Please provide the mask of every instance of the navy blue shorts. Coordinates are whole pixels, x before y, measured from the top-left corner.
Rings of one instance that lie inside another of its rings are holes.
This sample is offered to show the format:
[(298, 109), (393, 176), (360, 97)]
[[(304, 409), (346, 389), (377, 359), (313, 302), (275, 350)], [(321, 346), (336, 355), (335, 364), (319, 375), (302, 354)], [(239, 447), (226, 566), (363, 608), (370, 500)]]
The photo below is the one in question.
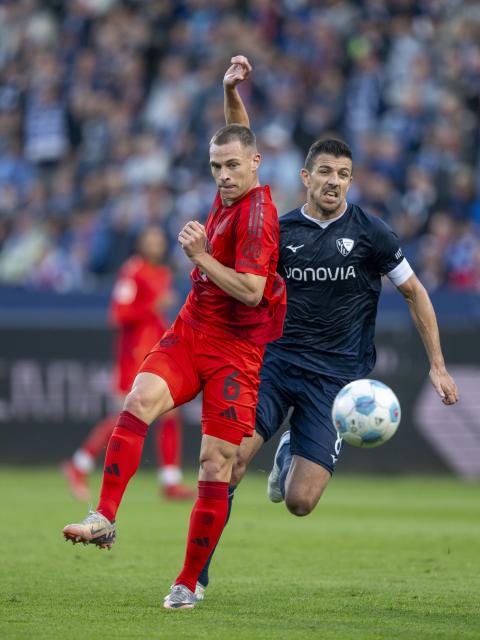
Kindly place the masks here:
[(267, 350), (261, 372), (259, 394), (256, 415), (256, 430), (266, 442), (276, 433), (286, 418), (291, 407), (293, 411), (290, 416), (291, 444), (291, 452), (318, 464), (333, 473), (341, 448), (341, 439), (333, 425), (331, 417), (331, 411), (334, 399), (339, 390), (350, 381), (326, 376), (298, 367), (272, 355)]

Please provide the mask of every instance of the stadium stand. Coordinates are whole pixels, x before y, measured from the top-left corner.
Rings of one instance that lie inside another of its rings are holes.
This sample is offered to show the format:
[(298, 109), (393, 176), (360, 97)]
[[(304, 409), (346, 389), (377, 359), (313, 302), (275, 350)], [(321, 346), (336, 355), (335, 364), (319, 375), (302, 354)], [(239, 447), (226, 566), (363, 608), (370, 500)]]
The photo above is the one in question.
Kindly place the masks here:
[(208, 0), (154, 1), (78, 0), (69, 1), (5, 0), (0, 7), (0, 283), (9, 286), (60, 292), (93, 291), (108, 287), (118, 267), (132, 251), (134, 239), (142, 227), (156, 220), (163, 225), (171, 241), (170, 261), (187, 287), (188, 266), (175, 241), (178, 231), (187, 219), (204, 219), (213, 194), (205, 148), (211, 133), (223, 124), (221, 77), (230, 55), (242, 52), (256, 65), (252, 81), (244, 92), (263, 153), (262, 179), (271, 184), (279, 211), (285, 212), (303, 200), (300, 181), (295, 179), (308, 145), (325, 131), (344, 137), (354, 150), (356, 171), (350, 198), (389, 221), (400, 235), (406, 253), (429, 290), (480, 291), (480, 158), (479, 154), (480, 10), (478, 3), (455, 0), (384, 0), (308, 2), (304, 0), (262, 1)]

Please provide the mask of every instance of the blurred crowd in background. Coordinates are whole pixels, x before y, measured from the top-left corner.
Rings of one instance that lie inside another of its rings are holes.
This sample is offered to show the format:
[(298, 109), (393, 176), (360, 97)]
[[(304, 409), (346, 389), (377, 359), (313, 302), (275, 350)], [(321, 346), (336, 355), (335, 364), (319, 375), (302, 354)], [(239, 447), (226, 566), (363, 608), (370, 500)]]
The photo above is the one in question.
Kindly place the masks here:
[(254, 67), (252, 78), (242, 89), (263, 158), (261, 180), (270, 184), (280, 215), (305, 202), (299, 175), (308, 146), (324, 133), (340, 136), (351, 145), (354, 155), (354, 182), (348, 198), (389, 222), (401, 238), (404, 251), (430, 292), (442, 288), (480, 292), (480, 3), (457, 0), (329, 0), (321, 1), (293, 0), (68, 0), (3, 0), (0, 4), (0, 283), (56, 291), (90, 291), (109, 286), (120, 264), (132, 253), (139, 230), (151, 222), (162, 224), (169, 241), (169, 261), (179, 277), (179, 288), (187, 288), (190, 266), (176, 240), (179, 229), (190, 219), (205, 220), (215, 192), (208, 165), (208, 141), (214, 131), (224, 125), (222, 79), (232, 54), (247, 54)]

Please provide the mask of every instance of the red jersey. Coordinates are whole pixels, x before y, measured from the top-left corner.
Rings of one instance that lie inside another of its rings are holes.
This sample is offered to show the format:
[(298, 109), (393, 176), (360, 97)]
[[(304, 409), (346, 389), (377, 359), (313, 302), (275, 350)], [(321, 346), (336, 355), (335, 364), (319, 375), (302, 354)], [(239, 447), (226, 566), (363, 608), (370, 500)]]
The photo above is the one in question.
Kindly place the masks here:
[(279, 226), (276, 208), (272, 201), (269, 186), (260, 186), (251, 190), (236, 202), (229, 206), (223, 205), (218, 192), (206, 223), (206, 231), (208, 242), (208, 252), (222, 264), (238, 272), (255, 274), (267, 277), (262, 301), (255, 307), (247, 306), (222, 290), (196, 267), (191, 271), (192, 289), (180, 313), (183, 320), (204, 333), (219, 337), (235, 337), (248, 339), (257, 344), (264, 344), (281, 337), (286, 307), (286, 296), (284, 281), (276, 272), (279, 253)]
[(113, 325), (119, 329), (116, 344), (117, 366), (117, 384), (119, 392), (124, 393), (129, 391), (137, 371), (146, 355), (160, 339), (169, 323), (158, 309), (158, 304), (164, 294), (171, 290), (171, 270), (167, 267), (150, 263), (137, 255), (127, 260), (121, 269), (114, 287), (110, 309), (110, 317)]

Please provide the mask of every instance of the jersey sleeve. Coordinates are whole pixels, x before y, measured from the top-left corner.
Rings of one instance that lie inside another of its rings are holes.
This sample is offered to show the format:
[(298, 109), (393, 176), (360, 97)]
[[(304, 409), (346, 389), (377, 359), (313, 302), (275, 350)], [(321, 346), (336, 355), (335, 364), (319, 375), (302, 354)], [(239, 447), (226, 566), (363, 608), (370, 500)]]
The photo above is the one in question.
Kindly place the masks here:
[(272, 254), (278, 252), (279, 236), (279, 226), (276, 208), (271, 201), (264, 202), (264, 193), (258, 191), (253, 193), (251, 198), (240, 211), (236, 227), (236, 246), (235, 271), (243, 273), (250, 273), (263, 276), (268, 276)]
[(398, 237), (392, 229), (381, 219), (377, 218), (374, 222), (374, 233), (372, 234), (373, 256), (374, 263), (380, 274), (383, 275), (388, 274), (393, 271), (405, 260)]
[(398, 266), (391, 271), (386, 274), (393, 284), (398, 287), (408, 280), (414, 272), (406, 258), (404, 258)]

